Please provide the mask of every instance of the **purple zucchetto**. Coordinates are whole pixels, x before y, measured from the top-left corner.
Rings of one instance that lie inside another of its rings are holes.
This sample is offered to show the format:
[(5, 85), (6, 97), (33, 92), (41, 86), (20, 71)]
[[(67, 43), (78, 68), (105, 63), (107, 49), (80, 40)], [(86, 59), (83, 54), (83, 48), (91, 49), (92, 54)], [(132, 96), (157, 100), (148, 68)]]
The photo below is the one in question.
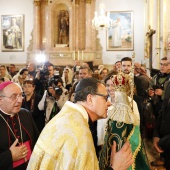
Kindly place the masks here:
[(0, 85), (0, 92), (2, 90), (9, 85), (14, 83), (15, 82), (7, 81), (6, 82), (2, 82)]

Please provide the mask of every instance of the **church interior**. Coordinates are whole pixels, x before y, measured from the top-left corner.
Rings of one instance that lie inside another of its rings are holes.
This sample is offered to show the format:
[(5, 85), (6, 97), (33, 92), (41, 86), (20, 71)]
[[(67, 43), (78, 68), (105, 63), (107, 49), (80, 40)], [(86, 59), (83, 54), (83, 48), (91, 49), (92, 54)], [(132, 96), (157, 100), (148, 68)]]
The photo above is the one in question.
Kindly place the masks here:
[[(170, 25), (168, 21), (169, 1), (167, 0), (150, 0), (128, 1), (122, 0), (118, 1), (114, 0), (103, 1), (105, 6), (105, 12), (111, 12), (110, 15), (114, 20), (114, 15), (124, 12), (124, 14), (131, 14), (130, 18), (131, 30), (131, 46), (127, 48), (123, 48), (109, 47), (109, 31), (104, 30), (97, 31), (92, 25), (92, 21), (95, 15), (95, 10), (100, 16), (100, 0), (31, 0), (25, 0), (24, 3), (20, 0), (8, 1), (0, 1), (1, 25), (1, 35), (0, 40), (1, 44), (0, 49), (0, 62), (3, 64), (7, 64), (14, 63), (19, 67), (26, 64), (31, 61), (37, 62), (35, 59), (38, 54), (42, 54), (45, 56), (45, 60), (52, 62), (56, 65), (62, 66), (66, 65), (74, 65), (74, 60), (78, 59), (82, 62), (93, 62), (94, 67), (101, 64), (105, 64), (108, 68), (118, 60), (119, 60), (125, 56), (132, 56), (133, 52), (135, 52), (135, 61), (145, 65), (148, 70), (150, 69), (150, 65), (154, 68), (159, 69), (159, 64), (160, 58), (168, 55), (168, 45)], [(5, 37), (3, 39), (3, 30), (7, 29), (3, 25), (5, 21), (6, 16), (21, 15), (22, 22), (21, 29), (22, 38), (21, 47), (15, 49), (5, 48), (3, 44)], [(66, 11), (69, 18), (69, 30), (66, 42), (61, 42), (58, 31), (59, 27), (58, 22), (60, 11)], [(149, 30), (149, 25), (151, 29), (155, 30), (155, 34), (152, 35), (152, 45), (150, 54), (147, 53), (147, 37), (146, 35)], [(126, 29), (124, 35), (127, 36), (128, 32)], [(127, 22), (122, 19), (123, 25)], [(150, 62), (149, 56), (153, 57)]]
[[(1, 19), (0, 23), (1, 27), (0, 46), (0, 65), (6, 65), (15, 64), (18, 70), (23, 67), (27, 66), (28, 63), (34, 63), (40, 66), (45, 62), (48, 61), (54, 64), (55, 66), (64, 67), (68, 65), (74, 66), (76, 60), (80, 60), (80, 63), (86, 62), (96, 68), (100, 65), (104, 65), (107, 69), (112, 69), (113, 65), (124, 57), (131, 57), (135, 54), (135, 61), (141, 64), (147, 71), (149, 75), (152, 68), (160, 70), (159, 65), (161, 58), (170, 56), (170, 22), (168, 22), (170, 10), (170, 1), (168, 0), (114, 0), (30, 0), (0, 0), (0, 11)], [(121, 45), (114, 45), (114, 37), (113, 30), (116, 22), (120, 22), (122, 31), (121, 34)], [(150, 149), (151, 145), (149, 142), (146, 146), (148, 157), (150, 162), (157, 158), (157, 153)], [(17, 41), (13, 42), (12, 28), (16, 23), (20, 31)], [(101, 15), (113, 20), (107, 23), (96, 19)], [(164, 170), (164, 167), (150, 167), (154, 170)], [(102, 7), (102, 3), (104, 4), (104, 8)], [(63, 33), (61, 29), (65, 29)]]

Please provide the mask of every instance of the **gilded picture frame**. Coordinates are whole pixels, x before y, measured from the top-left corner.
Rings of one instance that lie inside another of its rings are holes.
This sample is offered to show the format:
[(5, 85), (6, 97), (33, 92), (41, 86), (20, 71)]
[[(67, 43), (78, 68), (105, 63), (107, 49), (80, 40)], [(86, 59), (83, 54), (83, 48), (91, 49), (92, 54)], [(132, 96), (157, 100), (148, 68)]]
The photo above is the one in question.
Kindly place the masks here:
[(106, 46), (107, 51), (133, 51), (134, 49), (134, 33), (133, 16), (133, 11), (111, 11), (110, 13), (110, 17), (112, 20), (112, 28), (110, 28), (108, 29), (106, 34), (107, 40), (106, 45), (107, 43), (107, 48)]
[(2, 15), (1, 17), (1, 21), (2, 29), (1, 27), (2, 43), (1, 41), (2, 47), (2, 51), (5, 52), (17, 52), (24, 51), (24, 15)]

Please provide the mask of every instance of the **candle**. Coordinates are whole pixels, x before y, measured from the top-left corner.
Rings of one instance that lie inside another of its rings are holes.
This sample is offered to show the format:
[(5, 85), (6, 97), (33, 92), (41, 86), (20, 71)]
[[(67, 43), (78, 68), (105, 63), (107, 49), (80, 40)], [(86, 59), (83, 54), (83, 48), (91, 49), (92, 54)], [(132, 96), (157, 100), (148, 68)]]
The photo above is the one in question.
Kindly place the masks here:
[(75, 61), (75, 51), (73, 51), (73, 58)]
[(82, 49), (82, 60), (84, 60), (84, 54)]
[(79, 49), (78, 51), (78, 61), (79, 59)]

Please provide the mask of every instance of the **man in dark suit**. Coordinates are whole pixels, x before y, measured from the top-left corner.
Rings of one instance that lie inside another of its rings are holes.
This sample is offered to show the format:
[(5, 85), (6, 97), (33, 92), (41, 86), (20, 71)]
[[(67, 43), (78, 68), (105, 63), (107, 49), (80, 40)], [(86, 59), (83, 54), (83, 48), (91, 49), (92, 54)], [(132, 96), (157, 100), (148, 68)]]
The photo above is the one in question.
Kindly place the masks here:
[(163, 102), (162, 108), (158, 116), (154, 133), (153, 144), (154, 147), (158, 153), (162, 153), (162, 155), (164, 158), (164, 164), (167, 169), (168, 170), (170, 169), (170, 79), (167, 83), (166, 89), (165, 90), (165, 94)]

